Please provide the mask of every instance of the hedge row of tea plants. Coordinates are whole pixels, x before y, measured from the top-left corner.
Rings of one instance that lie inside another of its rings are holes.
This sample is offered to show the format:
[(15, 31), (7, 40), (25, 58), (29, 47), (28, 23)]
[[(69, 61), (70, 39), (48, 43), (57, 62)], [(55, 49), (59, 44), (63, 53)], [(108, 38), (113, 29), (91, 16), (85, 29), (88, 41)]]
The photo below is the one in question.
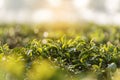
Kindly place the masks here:
[[(44, 67), (46, 68), (45, 71), (52, 73), (53, 70), (49, 69), (51, 70), (46, 70), (50, 68), (45, 66), (46, 65), (52, 65), (53, 67), (53, 69), (58, 69), (62, 72), (63, 72), (67, 73), (65, 74), (70, 76), (75, 75), (79, 75), (80, 78), (83, 76), (80, 76), (80, 75), (85, 74), (89, 72), (91, 72), (97, 76), (95, 77), (99, 80), (112, 80), (112, 74), (115, 73), (120, 66), (120, 47), (112, 44), (113, 43), (108, 42), (107, 44), (96, 44), (93, 40), (89, 41), (84, 40), (79, 37), (70, 40), (66, 40), (65, 37), (60, 38), (62, 39), (58, 39), (60, 40), (45, 39), (46, 41), (44, 44), (40, 39), (39, 41), (35, 40), (31, 41), (24, 47), (22, 47), (11, 49), (6, 45), (0, 46), (0, 65), (5, 72), (8, 72), (16, 77), (16, 75), (18, 79), (23, 80), (23, 78), (28, 78), (30, 77), (31, 80), (38, 80), (42, 77), (39, 75), (42, 74), (41, 72), (38, 72), (37, 74), (36, 70), (37, 68), (37, 71), (44, 71)], [(45, 60), (49, 61), (44, 63), (43, 63), (42, 67), (38, 65), (41, 65), (41, 61), (45, 62), (43, 61)], [(28, 73), (33, 76), (36, 75), (36, 77), (31, 77), (31, 76), (26, 77), (26, 76)], [(34, 68), (33, 65), (36, 64), (37, 64), (32, 72), (30, 68)], [(42, 78), (45, 78), (46, 73), (43, 72), (43, 77)], [(52, 75), (49, 77), (49, 73), (48, 75), (48, 78), (50, 78), (55, 76)], [(82, 79), (77, 78), (79, 79), (77, 80), (82, 80)], [(47, 80), (51, 80), (51, 79), (44, 79)], [(53, 79), (52, 80), (57, 80), (55, 79), (51, 78)], [(47, 63), (50, 62), (50, 64)], [(43, 68), (43, 70), (40, 69)], [(31, 73), (33, 73), (35, 74), (31, 74)], [(14, 80), (12, 79), (11, 79), (9, 80)], [(31, 72), (29, 73), (30, 70)]]
[(119, 80), (120, 78), (119, 76), (120, 72), (119, 68), (120, 66), (120, 41), (119, 43), (120, 37), (120, 28), (115, 26), (109, 27), (100, 26), (91, 24), (86, 26), (87, 27), (80, 27), (80, 25), (74, 25), (75, 27), (72, 26), (64, 28), (65, 27), (59, 28), (57, 28), (53, 26), (49, 26), (47, 25), (43, 27), (40, 27), (44, 25), (39, 25), (38, 25), (33, 27), (29, 25), (16, 25), (16, 24), (9, 26), (11, 25), (2, 24), (0, 28), (0, 33), (1, 37), (0, 38), (1, 42), (0, 49), (0, 79), (3, 80), (56, 80), (87, 80), (85, 79), (92, 80)]
[(39, 39), (37, 40), (46, 38), (55, 39), (59, 39), (64, 35), (65, 35), (67, 39), (73, 39), (77, 37), (77, 36), (81, 36), (82, 38), (86, 38), (85, 39), (90, 41), (92, 39), (96, 40), (99, 44), (99, 41), (101, 44), (106, 43), (109, 41), (114, 44), (119, 44), (120, 36), (119, 37), (120, 33), (120, 29), (119, 26), (102, 26), (94, 24), (91, 24), (81, 25), (77, 23), (76, 24), (68, 23), (70, 24), (66, 23), (58, 23), (54, 24), (40, 24), (36, 25), (24, 24), (0, 24), (0, 41), (4, 44), (6, 44), (7, 43), (10, 47), (11, 48), (23, 46), (25, 46), (30, 40), (37, 39)]

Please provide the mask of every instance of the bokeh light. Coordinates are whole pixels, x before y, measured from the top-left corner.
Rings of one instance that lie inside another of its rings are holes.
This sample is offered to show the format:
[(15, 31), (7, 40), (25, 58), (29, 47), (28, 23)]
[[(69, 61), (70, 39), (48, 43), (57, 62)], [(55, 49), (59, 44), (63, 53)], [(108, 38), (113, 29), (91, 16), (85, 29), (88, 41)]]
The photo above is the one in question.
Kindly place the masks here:
[[(21, 23), (28, 22), (37, 23), (42, 22), (40, 23), (47, 22), (55, 22), (59, 21), (68, 22), (79, 22), (83, 21), (92, 22), (100, 24), (120, 24), (120, 19), (119, 21), (120, 15), (120, 10), (119, 6), (120, 2), (119, 0), (43, 0), (38, 0), (32, 1), (34, 0), (23, 0), (19, 1), (9, 0), (0, 0), (0, 21), (3, 22), (16, 22)], [(95, 20), (97, 17), (97, 21)]]

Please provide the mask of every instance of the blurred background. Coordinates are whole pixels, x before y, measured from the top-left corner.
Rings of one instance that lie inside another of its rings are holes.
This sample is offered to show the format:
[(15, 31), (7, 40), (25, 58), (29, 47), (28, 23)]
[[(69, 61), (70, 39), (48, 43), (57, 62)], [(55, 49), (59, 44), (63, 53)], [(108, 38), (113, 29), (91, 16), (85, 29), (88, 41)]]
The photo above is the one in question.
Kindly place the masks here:
[(120, 0), (0, 0), (0, 22), (2, 23), (6, 22), (5, 23), (15, 22), (20, 23), (35, 23), (52, 22), (88, 22), (92, 22), (100, 24), (115, 24), (120, 25)]

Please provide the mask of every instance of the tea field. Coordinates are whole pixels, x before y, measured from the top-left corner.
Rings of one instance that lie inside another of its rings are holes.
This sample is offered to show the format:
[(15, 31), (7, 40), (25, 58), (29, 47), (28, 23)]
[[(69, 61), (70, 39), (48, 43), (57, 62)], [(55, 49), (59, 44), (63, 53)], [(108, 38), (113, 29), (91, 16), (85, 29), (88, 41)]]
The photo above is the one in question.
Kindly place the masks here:
[(0, 80), (120, 80), (120, 48), (120, 26), (103, 25), (91, 24), (93, 23), (87, 24), (82, 24), (74, 23), (76, 24), (68, 23), (56, 23), (52, 24), (0, 24)]

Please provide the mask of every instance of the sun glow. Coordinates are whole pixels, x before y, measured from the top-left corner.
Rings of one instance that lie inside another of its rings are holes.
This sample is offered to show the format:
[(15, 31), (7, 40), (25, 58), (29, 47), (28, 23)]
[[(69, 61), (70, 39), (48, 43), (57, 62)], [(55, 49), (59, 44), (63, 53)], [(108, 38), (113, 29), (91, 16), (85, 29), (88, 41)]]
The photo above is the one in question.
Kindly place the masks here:
[(0, 8), (2, 8), (4, 4), (4, 0), (0, 0)]
[(115, 13), (119, 8), (119, 0), (106, 0), (105, 4), (106, 2), (106, 9), (107, 7), (108, 12)]
[(42, 22), (51, 21), (52, 19), (52, 15), (53, 17), (52, 11), (51, 11), (48, 9), (42, 9), (35, 11), (35, 12), (32, 17), (33, 17), (33, 21), (38, 22)]
[(61, 2), (61, 0), (47, 0), (50, 5), (54, 7), (56, 7), (60, 6)]
[(73, 3), (76, 8), (85, 8), (89, 1), (90, 0), (73, 0)]

